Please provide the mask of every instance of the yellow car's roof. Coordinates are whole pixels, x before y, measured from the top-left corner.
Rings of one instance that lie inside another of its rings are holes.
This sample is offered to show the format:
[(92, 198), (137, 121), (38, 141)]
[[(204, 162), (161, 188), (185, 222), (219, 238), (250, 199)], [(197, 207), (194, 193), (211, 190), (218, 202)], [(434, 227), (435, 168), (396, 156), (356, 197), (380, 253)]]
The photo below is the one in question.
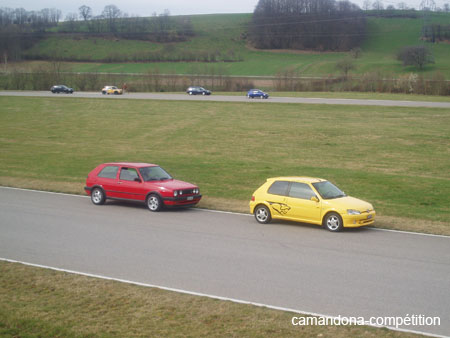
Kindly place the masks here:
[(278, 177), (268, 178), (267, 181), (281, 180), (285, 181), (289, 181), (305, 183), (314, 183), (319, 182), (326, 181), (326, 180), (319, 178), (308, 177), (294, 176), (289, 176), (287, 177)]

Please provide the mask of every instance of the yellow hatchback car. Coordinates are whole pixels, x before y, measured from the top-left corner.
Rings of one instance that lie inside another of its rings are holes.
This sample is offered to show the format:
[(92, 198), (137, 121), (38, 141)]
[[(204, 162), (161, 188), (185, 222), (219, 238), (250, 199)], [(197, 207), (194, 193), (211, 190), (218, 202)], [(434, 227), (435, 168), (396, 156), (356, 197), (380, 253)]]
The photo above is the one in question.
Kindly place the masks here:
[(375, 219), (375, 210), (371, 204), (362, 200), (348, 196), (337, 187), (329, 181), (318, 178), (302, 177), (276, 177), (267, 179), (265, 183), (254, 192), (250, 202), (250, 211), (259, 223), (268, 223), (273, 219), (281, 219), (322, 225), (330, 231), (335, 232), (339, 231), (344, 227), (359, 227), (372, 224)]
[(121, 95), (123, 92), (123, 90), (115, 86), (106, 86), (102, 88), (102, 93), (103, 95), (107, 94), (108, 95), (112, 94), (117, 95)]

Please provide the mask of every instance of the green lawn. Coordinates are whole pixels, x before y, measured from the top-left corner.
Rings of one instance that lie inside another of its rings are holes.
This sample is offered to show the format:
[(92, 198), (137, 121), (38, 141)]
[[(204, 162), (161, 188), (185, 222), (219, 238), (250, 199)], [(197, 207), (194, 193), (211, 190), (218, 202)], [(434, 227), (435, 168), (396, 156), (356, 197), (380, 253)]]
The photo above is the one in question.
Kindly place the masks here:
[[(450, 192), (450, 135), (450, 110), (444, 109), (320, 105), (193, 102), (102, 99), (0, 97), (0, 116), (2, 123), (2, 133), (0, 137), (0, 184), (42, 182), (38, 188), (50, 190), (65, 190), (66, 185), (73, 185), (81, 194), (86, 174), (100, 163), (108, 161), (140, 161), (160, 164), (176, 177), (199, 184), (206, 200), (234, 201), (245, 208), (253, 191), (269, 177), (281, 175), (301, 175), (322, 177), (333, 181), (348, 194), (373, 202), (379, 215), (442, 222), (445, 232), (449, 230)], [(226, 208), (219, 202), (214, 202), (212, 208)], [(408, 230), (409, 223), (405, 222), (400, 228)]]
[[(411, 94), (401, 94), (381, 93), (377, 93), (369, 92), (371, 93), (359, 92), (279, 92), (273, 91), (275, 92), (269, 92), (270, 97), (291, 97), (314, 98), (350, 99), (377, 100), (411, 101), (441, 102), (450, 102), (450, 96), (417, 95)], [(245, 96), (247, 92), (214, 92), (213, 95)]]
[[(134, 40), (69, 37), (54, 37), (42, 40), (27, 53), (49, 57), (59, 55), (83, 60), (91, 59), (93, 63), (68, 63), (66, 67), (76, 72), (107, 72), (143, 73), (156, 69), (163, 73), (189, 74), (198, 73), (208, 73), (211, 67), (225, 75), (255, 76), (274, 75), (288, 67), (303, 76), (325, 76), (339, 73), (335, 67), (337, 61), (348, 56), (348, 53), (289, 52), (283, 51), (258, 51), (249, 47), (248, 40), (243, 38), (252, 14), (192, 15), (192, 22), (197, 35), (189, 41), (168, 44), (147, 42)], [(429, 75), (440, 72), (446, 79), (450, 79), (450, 43), (427, 44), (434, 52), (435, 64), (427, 65), (423, 70), (419, 71), (413, 67), (405, 67), (394, 57), (400, 47), (421, 44), (420, 35), (424, 20), (419, 12), (419, 17), (415, 19), (407, 18), (368, 18), (368, 37), (362, 46), (362, 56), (355, 61), (356, 68), (352, 74), (379, 73), (396, 77), (414, 72)], [(241, 62), (220, 62), (216, 63), (192, 62), (94, 63), (110, 54), (128, 55), (138, 52), (154, 52), (167, 50), (172, 54), (187, 52), (198, 53), (219, 51), (225, 53), (232, 51)], [(433, 22), (448, 23), (450, 19), (450, 13), (432, 13)]]
[(274, 310), (266, 308), (223, 301), (112, 281), (108, 281), (6, 262), (0, 261), (0, 336), (5, 338), (22, 337), (188, 337), (331, 337), (339, 338), (352, 337), (417, 337), (412, 334), (365, 326), (292, 326), (292, 317), (304, 317), (299, 314)]

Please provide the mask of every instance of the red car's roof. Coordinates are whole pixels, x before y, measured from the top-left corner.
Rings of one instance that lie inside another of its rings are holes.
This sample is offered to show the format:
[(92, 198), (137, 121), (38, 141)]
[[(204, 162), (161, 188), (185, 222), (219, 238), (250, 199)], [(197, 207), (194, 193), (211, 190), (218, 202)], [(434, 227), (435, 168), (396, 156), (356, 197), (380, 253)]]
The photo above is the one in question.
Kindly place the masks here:
[(111, 162), (109, 163), (104, 163), (107, 165), (117, 165), (122, 166), (139, 167), (139, 168), (142, 167), (157, 166), (159, 165), (147, 163), (143, 163), (125, 162)]

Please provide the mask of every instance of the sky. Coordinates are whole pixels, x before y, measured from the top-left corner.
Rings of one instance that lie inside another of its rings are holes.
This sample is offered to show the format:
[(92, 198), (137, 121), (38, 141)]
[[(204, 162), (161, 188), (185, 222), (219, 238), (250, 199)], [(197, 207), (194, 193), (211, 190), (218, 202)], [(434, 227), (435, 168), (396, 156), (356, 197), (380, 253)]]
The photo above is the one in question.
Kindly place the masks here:
[[(155, 12), (159, 14), (168, 9), (171, 15), (211, 14), (216, 13), (252, 13), (258, 1), (258, 0), (168, 0), (161, 1), (149, 0), (129, 0), (125, 1), (115, 0), (72, 0), (68, 1), (52, 0), (0, 0), (0, 7), (19, 8), (23, 8), (28, 11), (35, 10), (40, 10), (44, 8), (55, 8), (61, 10), (63, 19), (69, 13), (78, 13), (78, 8), (83, 5), (91, 7), (94, 15), (100, 15), (104, 7), (111, 4), (115, 5), (123, 12), (127, 13), (132, 16), (139, 16), (141, 17), (150, 16)], [(392, 5), (396, 6), (399, 2), (404, 2), (410, 7), (414, 7), (418, 9), (422, 0), (381, 0), (385, 7)], [(437, 7), (442, 7), (446, 3), (450, 3), (450, 0), (434, 0)], [(364, 0), (349, 0), (362, 7)], [(374, 0), (369, 1), (374, 2)]]

